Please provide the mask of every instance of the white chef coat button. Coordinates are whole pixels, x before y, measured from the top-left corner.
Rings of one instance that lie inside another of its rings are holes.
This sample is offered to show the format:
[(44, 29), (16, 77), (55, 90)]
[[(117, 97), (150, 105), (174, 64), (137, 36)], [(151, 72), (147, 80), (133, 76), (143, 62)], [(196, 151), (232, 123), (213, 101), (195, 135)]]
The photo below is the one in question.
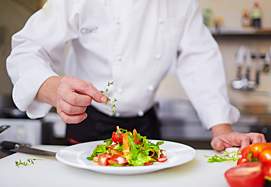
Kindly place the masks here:
[(119, 19), (115, 19), (115, 22), (118, 26), (120, 24), (120, 20)]
[(158, 23), (159, 21), (159, 24), (163, 24), (164, 23), (162, 19), (159, 19)]
[(122, 57), (118, 57), (117, 59), (118, 61), (122, 61)]
[(155, 57), (156, 59), (160, 59), (161, 57), (158, 53)]
[(144, 114), (144, 112), (143, 111), (139, 111), (138, 114), (138, 116), (143, 116)]
[(148, 89), (149, 91), (153, 91), (154, 87), (153, 86), (149, 86)]
[(122, 91), (122, 89), (120, 88), (118, 88), (118, 92), (121, 93)]
[(120, 116), (120, 113), (116, 113), (115, 116), (118, 117)]

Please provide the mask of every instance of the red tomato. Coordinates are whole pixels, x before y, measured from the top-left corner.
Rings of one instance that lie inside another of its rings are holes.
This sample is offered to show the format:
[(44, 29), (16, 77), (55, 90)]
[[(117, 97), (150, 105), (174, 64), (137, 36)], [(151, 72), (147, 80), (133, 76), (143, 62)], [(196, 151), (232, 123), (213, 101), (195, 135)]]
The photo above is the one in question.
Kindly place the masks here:
[(126, 159), (118, 155), (113, 155), (110, 160), (110, 163), (113, 164), (113, 163), (120, 164), (124, 164), (128, 163)]
[(161, 153), (159, 158), (153, 158), (158, 162), (163, 162), (167, 161), (167, 157), (162, 154)]
[(252, 151), (250, 151), (250, 146), (251, 145), (247, 146), (244, 148), (243, 148), (241, 152), (242, 156), (242, 157), (247, 158), (248, 158), (248, 154)]
[(245, 163), (249, 162), (248, 161), (247, 157), (242, 157), (238, 159), (237, 164), (237, 165)]
[(112, 138), (113, 142), (118, 143), (119, 141), (122, 145), (123, 141), (123, 134), (119, 131), (118, 133), (114, 132), (112, 134)]
[(263, 174), (262, 168), (262, 164), (258, 162), (248, 162), (250, 163), (246, 163), (239, 165), (238, 165), (227, 170), (224, 175), (230, 187), (263, 187), (265, 183), (264, 172)]
[(271, 147), (271, 143), (257, 143), (250, 145), (250, 150), (253, 154), (252, 153), (252, 158), (257, 158), (258, 160), (260, 152), (264, 149), (267, 148)]
[(153, 165), (153, 163), (154, 162), (150, 161), (146, 163), (144, 163), (144, 166)]
[(109, 162), (108, 162), (110, 158), (110, 155), (105, 153), (103, 154), (98, 155), (98, 165), (103, 166), (108, 166), (109, 164)]
[(133, 141), (135, 144), (140, 145), (140, 141), (136, 139), (136, 136)]
[(267, 177), (271, 178), (271, 164), (264, 164), (263, 166), (263, 170), (265, 177)]

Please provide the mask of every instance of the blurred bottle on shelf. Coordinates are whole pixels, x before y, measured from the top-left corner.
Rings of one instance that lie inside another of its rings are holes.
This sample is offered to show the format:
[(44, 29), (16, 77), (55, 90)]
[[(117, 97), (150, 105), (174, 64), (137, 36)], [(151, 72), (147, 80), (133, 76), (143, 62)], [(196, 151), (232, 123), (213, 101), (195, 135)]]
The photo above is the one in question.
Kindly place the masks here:
[(254, 3), (251, 13), (252, 23), (252, 27), (257, 28), (261, 28), (262, 25), (261, 24), (262, 12), (258, 2), (254, 2)]
[(207, 27), (211, 27), (212, 25), (211, 26), (212, 18), (212, 9), (208, 8), (203, 9), (203, 13), (202, 11), (204, 23)]
[(241, 23), (243, 27), (250, 27), (251, 25), (251, 21), (248, 10), (244, 9), (242, 12), (242, 18)]

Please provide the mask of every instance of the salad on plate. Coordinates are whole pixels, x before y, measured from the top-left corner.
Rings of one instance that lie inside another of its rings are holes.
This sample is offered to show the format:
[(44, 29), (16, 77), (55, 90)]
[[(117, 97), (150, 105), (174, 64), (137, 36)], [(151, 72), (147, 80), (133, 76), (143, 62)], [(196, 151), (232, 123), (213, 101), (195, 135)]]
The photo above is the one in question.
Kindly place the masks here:
[(141, 136), (134, 128), (133, 132), (128, 131), (117, 126), (117, 130), (112, 133), (112, 137), (103, 141), (106, 144), (99, 145), (94, 149), (92, 153), (87, 159), (96, 163), (101, 166), (142, 166), (153, 165), (154, 162), (167, 162), (167, 157), (163, 154), (165, 150), (159, 148), (159, 146), (165, 143), (163, 141), (159, 141), (154, 144), (149, 139), (148, 141), (146, 136)]

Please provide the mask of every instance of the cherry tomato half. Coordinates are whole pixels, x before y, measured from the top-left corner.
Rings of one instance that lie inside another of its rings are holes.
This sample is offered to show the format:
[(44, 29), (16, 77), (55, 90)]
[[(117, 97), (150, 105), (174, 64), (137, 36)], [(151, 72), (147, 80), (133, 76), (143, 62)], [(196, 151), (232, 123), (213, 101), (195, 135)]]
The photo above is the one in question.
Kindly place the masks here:
[(262, 168), (262, 164), (258, 162), (249, 162), (251, 163), (246, 163), (238, 165), (227, 170), (224, 175), (230, 187), (263, 187), (265, 183), (264, 172), (263, 174)]
[(167, 157), (162, 154), (161, 153), (159, 158), (155, 158), (156, 161), (159, 162), (163, 162), (167, 161)]
[(271, 177), (271, 164), (264, 164), (263, 166), (263, 170), (265, 177), (265, 178), (269, 178), (270, 181)]
[(237, 164), (238, 165), (245, 163), (249, 162), (248, 161), (247, 157), (242, 157), (238, 159)]

